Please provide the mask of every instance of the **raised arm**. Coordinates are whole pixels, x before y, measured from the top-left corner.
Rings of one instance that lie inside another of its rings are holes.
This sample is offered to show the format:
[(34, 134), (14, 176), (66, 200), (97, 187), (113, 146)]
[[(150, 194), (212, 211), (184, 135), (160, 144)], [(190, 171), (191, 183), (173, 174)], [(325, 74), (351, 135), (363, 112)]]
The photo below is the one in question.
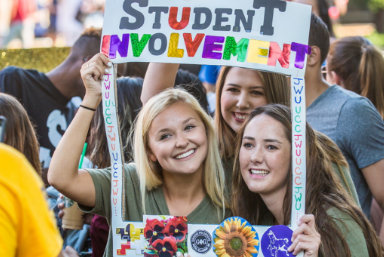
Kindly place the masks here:
[(180, 64), (158, 63), (150, 63), (147, 70), (145, 77), (141, 96), (141, 100), (143, 105), (153, 96), (166, 89), (174, 86), (176, 75)]
[[(84, 170), (78, 170), (79, 159), (81, 155), (82, 150), (94, 112), (95, 111), (80, 107), (75, 117), (66, 131), (55, 151), (51, 161), (48, 176), (48, 180), (50, 184), (63, 194), (73, 200), (83, 205), (91, 207), (95, 206), (95, 190), (92, 178), (88, 172)], [(96, 109), (102, 99), (101, 92), (101, 82), (106, 69), (110, 63), (109, 59), (102, 54), (97, 54), (89, 61), (83, 65), (80, 72), (86, 89), (86, 93), (81, 105), (90, 108)]]

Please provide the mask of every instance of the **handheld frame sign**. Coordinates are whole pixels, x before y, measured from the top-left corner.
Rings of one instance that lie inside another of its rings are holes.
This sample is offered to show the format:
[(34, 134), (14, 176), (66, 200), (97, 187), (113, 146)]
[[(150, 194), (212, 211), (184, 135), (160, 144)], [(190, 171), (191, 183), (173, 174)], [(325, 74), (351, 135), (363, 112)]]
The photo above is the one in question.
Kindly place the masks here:
[[(251, 251), (252, 256), (293, 256), (287, 250), (293, 230), (297, 227), (297, 221), (305, 212), (306, 161), (305, 126), (306, 122), (305, 85), (304, 79), (306, 60), (311, 48), (307, 45), (310, 25), (311, 7), (280, 0), (243, 0), (234, 2), (233, 0), (165, 0), (161, 1), (149, 0), (107, 0), (106, 3), (101, 51), (109, 57), (115, 64), (129, 62), (161, 62), (235, 66), (291, 75), (292, 143), (292, 168), (293, 178), (291, 227), (281, 226), (252, 226), (242, 218), (236, 217), (228, 219), (220, 225), (186, 224), (181, 217), (157, 217), (164, 224), (178, 224), (176, 231), (187, 229), (189, 237), (185, 237), (185, 231), (181, 247), (193, 257), (201, 256), (214, 257), (218, 229), (237, 222), (252, 231), (252, 241), (255, 249)], [(123, 255), (134, 256), (143, 254), (157, 256), (157, 252), (152, 252), (147, 249), (150, 242), (144, 240), (144, 222), (123, 221), (125, 211), (121, 202), (125, 201), (123, 168), (124, 162), (120, 140), (119, 121), (117, 116), (116, 75), (116, 67), (112, 67), (112, 73), (104, 75), (103, 88), (103, 100), (104, 116), (112, 167), (111, 189), (113, 250), (114, 256)], [(170, 253), (163, 244), (159, 252)]]

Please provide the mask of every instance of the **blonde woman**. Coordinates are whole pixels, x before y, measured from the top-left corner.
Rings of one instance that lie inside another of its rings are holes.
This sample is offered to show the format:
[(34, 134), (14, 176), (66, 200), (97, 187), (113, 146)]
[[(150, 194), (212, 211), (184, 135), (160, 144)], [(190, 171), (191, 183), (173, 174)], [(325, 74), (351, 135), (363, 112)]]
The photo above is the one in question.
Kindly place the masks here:
[[(225, 217), (231, 216), (231, 212), (225, 209), (226, 203), (224, 196), (225, 177), (221, 162), (213, 127), (210, 118), (202, 109), (196, 99), (186, 92), (176, 89), (170, 89), (150, 99), (143, 108), (139, 114), (135, 129), (134, 142), (134, 159), (136, 164), (128, 164), (124, 165), (126, 177), (125, 185), (126, 197), (125, 207), (127, 211), (125, 219), (132, 221), (142, 221), (142, 214), (156, 214), (182, 216), (187, 216), (189, 223), (212, 224), (220, 223)], [(77, 165), (88, 130), (94, 112), (88, 109), (80, 108), (57, 148), (52, 160), (49, 172), (49, 182), (62, 193), (68, 197), (78, 202), (83, 210), (106, 217), (111, 222), (110, 196), (111, 186), (111, 169), (91, 170), (78, 170)], [(86, 94), (81, 105), (91, 108), (96, 108), (101, 100), (101, 79), (110, 61), (104, 55), (98, 54), (82, 67), (81, 72), (86, 90)], [(106, 256), (112, 256), (112, 238), (109, 238), (106, 250)]]

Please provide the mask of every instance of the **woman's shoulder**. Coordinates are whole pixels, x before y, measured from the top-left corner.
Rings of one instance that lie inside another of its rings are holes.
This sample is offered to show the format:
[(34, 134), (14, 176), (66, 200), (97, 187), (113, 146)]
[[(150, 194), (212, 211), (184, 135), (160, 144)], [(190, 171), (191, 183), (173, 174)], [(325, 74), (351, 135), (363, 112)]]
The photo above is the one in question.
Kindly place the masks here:
[(357, 223), (355, 219), (351, 217), (348, 213), (335, 207), (332, 207), (327, 210), (327, 214), (331, 217), (336, 224), (338, 228), (337, 228), (341, 233), (346, 241), (350, 249), (352, 256), (369, 256), (367, 247), (366, 242), (363, 231), (359, 224)]

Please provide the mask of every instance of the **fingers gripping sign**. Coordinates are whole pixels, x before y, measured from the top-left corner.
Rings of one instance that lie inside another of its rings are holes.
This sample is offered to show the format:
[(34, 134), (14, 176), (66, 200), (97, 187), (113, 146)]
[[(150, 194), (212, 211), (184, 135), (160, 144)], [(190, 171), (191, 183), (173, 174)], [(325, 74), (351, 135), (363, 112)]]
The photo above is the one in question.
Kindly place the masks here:
[(312, 214), (308, 214), (301, 217), (301, 218), (297, 223), (298, 227), (293, 233), (291, 241), (292, 241), (292, 245), (288, 249), (289, 253), (293, 251), (293, 255), (297, 255), (299, 252), (304, 251), (304, 257), (317, 257), (319, 248), (321, 242), (321, 238), (319, 233), (317, 232), (315, 222), (315, 218)]
[(81, 69), (81, 74), (84, 84), (86, 88), (86, 95), (89, 96), (101, 98), (101, 82), (105, 74), (109, 73), (109, 69), (112, 65), (112, 63), (104, 54), (100, 53), (92, 57), (88, 62), (84, 63)]

